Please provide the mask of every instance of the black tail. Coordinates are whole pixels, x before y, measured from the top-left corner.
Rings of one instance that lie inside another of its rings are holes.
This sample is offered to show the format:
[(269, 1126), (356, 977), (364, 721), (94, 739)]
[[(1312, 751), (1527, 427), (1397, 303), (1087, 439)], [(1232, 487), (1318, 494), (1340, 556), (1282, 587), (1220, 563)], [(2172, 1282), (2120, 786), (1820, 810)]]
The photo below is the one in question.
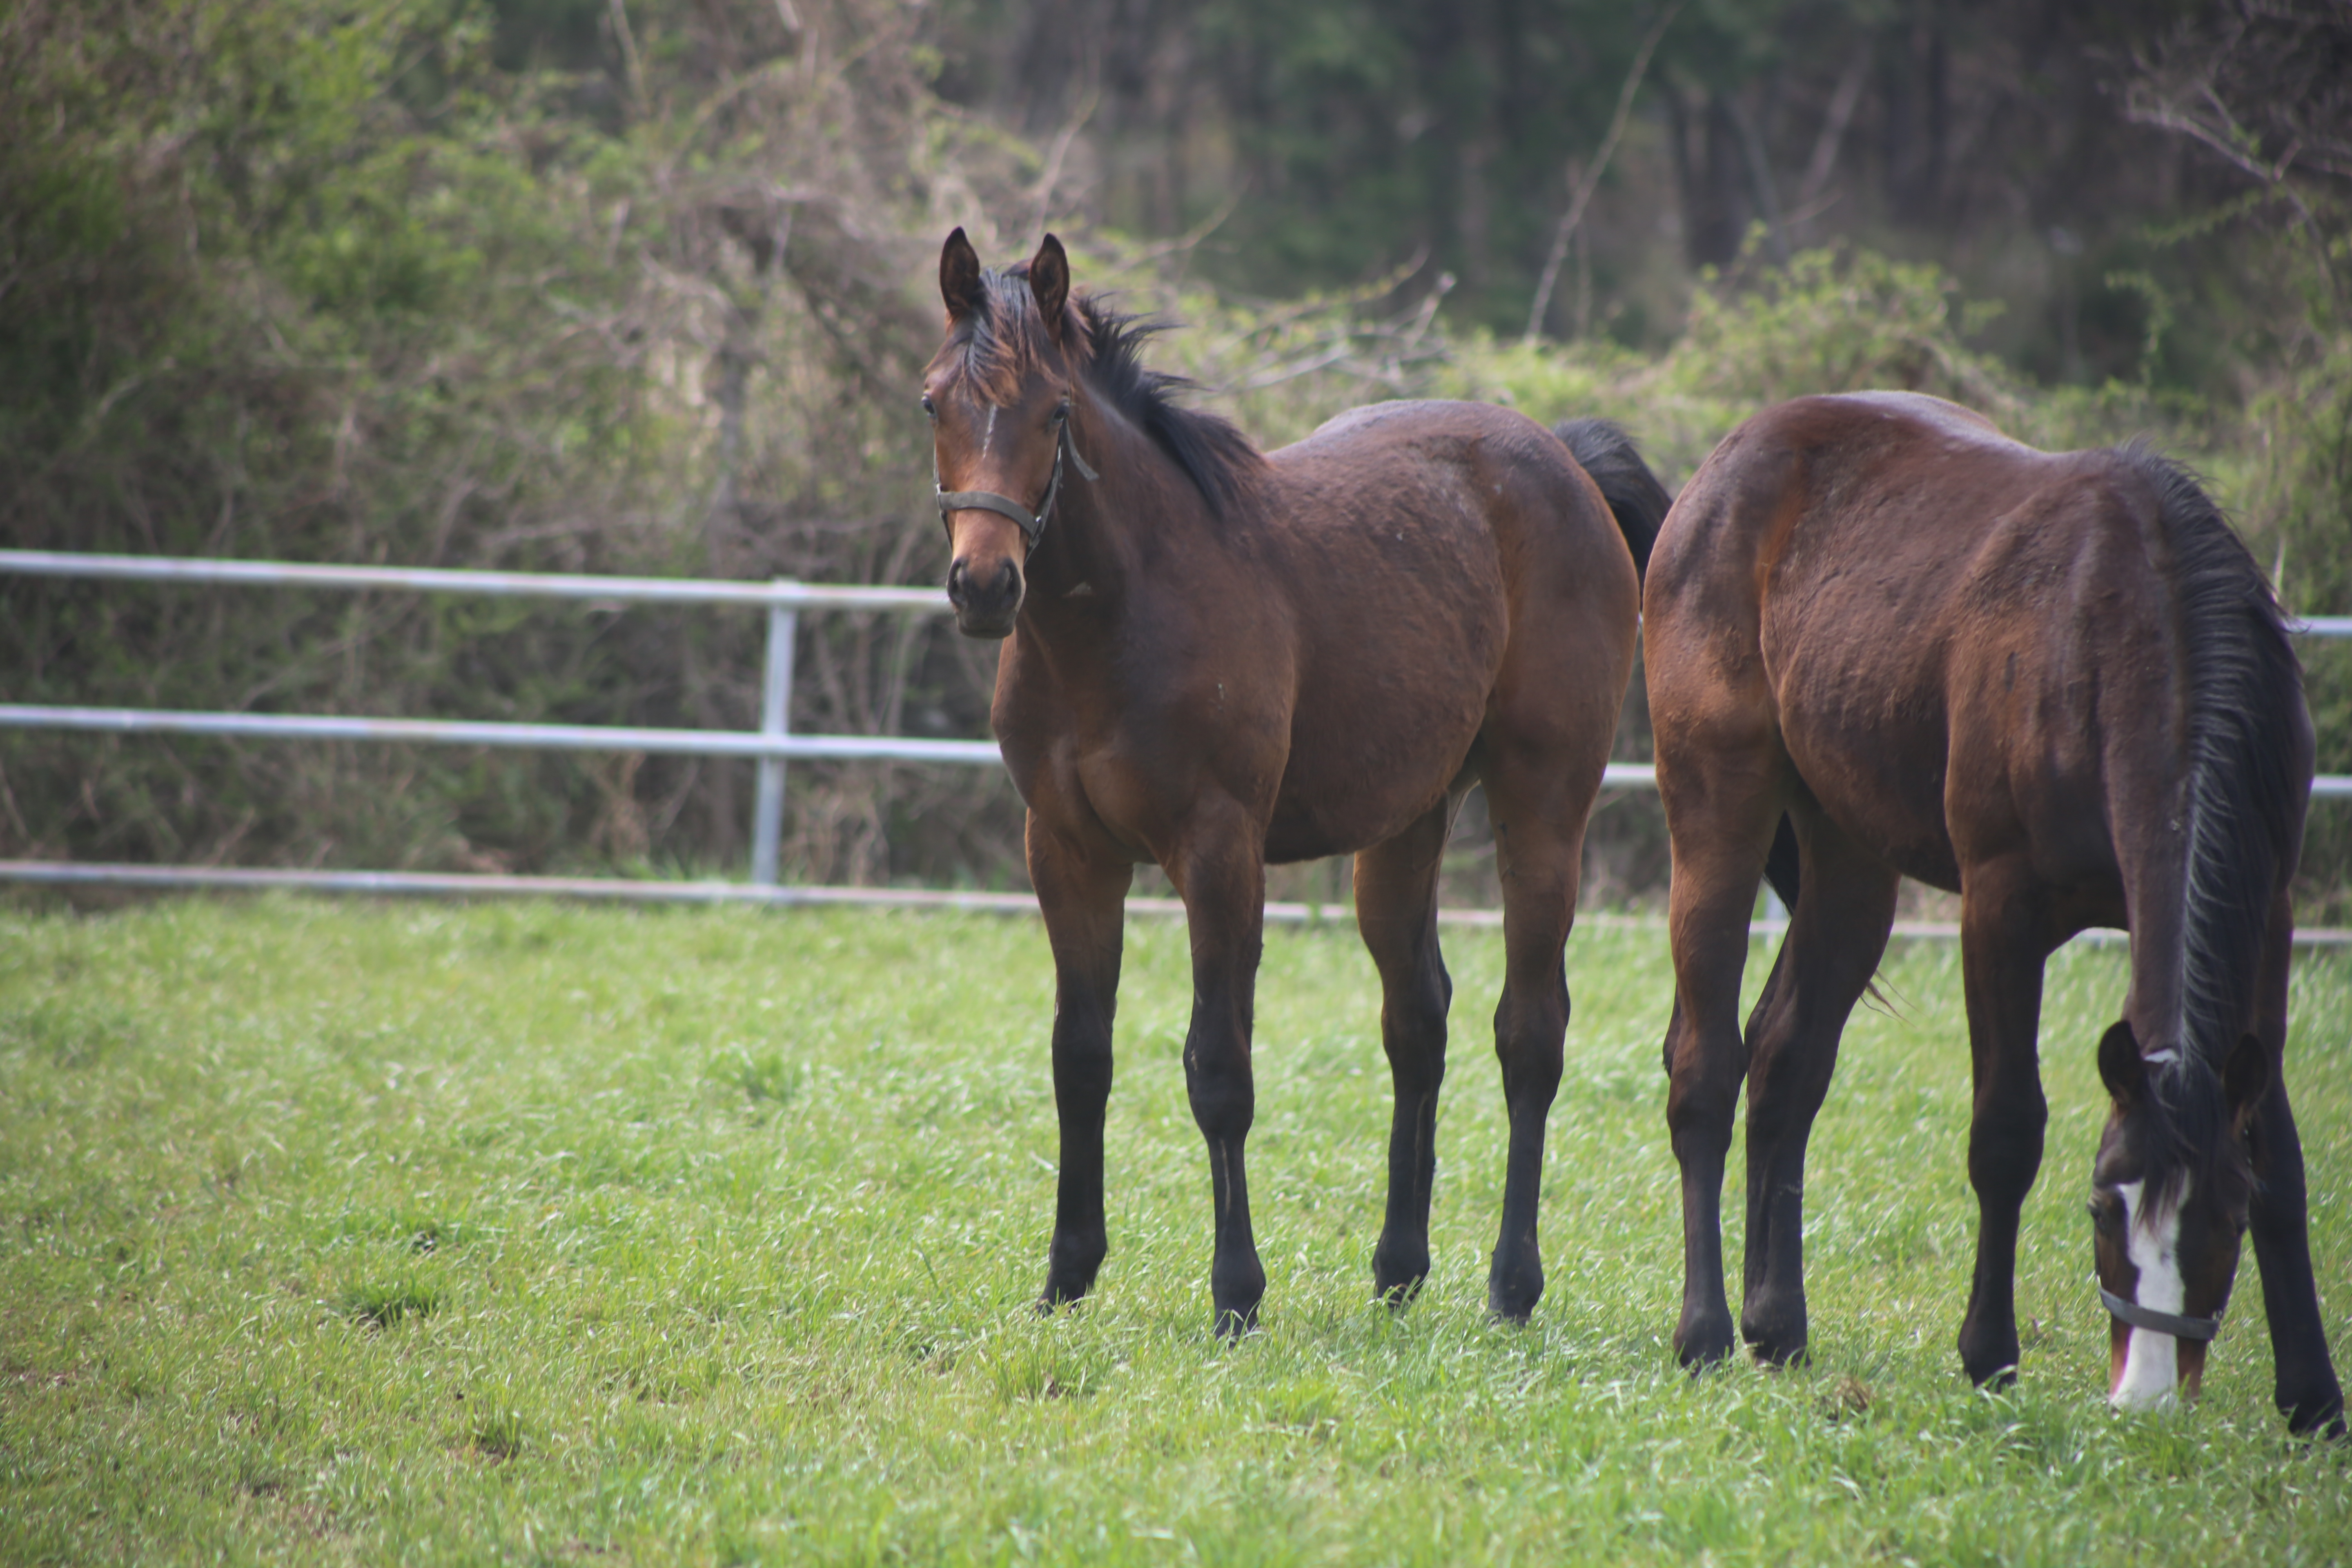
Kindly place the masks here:
[(1626, 540), (1639, 574), (1644, 574), (1651, 551), (1673, 499), (1642, 458), (1630, 436), (1615, 423), (1595, 417), (1564, 421), (1553, 428), (1601, 489)]

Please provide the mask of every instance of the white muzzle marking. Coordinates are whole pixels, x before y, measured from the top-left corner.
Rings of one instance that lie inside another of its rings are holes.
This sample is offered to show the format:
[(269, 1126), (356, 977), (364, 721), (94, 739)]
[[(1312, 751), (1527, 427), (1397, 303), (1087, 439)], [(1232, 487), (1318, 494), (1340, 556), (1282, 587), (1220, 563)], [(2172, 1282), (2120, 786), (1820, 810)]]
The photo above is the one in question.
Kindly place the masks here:
[[(2188, 1192), (2165, 1213), (2142, 1218), (2143, 1182), (2118, 1184), (2126, 1207), (2126, 1236), (2128, 1257), (2138, 1271), (2133, 1300), (2140, 1307), (2178, 1315), (2185, 1312), (2185, 1286), (2179, 1263), (2179, 1212)], [(2124, 1371), (2109, 1394), (2111, 1405), (2127, 1411), (2161, 1411), (2178, 1406), (2177, 1339), (2172, 1335), (2136, 1327), (2130, 1329)]]

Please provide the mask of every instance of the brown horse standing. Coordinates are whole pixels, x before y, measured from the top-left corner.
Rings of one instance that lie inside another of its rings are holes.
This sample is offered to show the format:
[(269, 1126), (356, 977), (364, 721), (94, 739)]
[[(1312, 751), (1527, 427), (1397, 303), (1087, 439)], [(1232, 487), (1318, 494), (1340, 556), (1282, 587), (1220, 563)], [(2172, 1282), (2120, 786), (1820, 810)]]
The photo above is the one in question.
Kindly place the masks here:
[(1609, 500), (1559, 437), (1507, 410), (1465, 404), (1390, 404), (1341, 416), (1300, 444), (1261, 457), (1231, 425), (1171, 402), (1171, 381), (1140, 368), (1141, 328), (1070, 293), (1066, 253), (1050, 235), (1027, 266), (989, 274), (959, 228), (940, 257), (949, 336), (925, 376), (958, 624), (968, 635), (1003, 638), (992, 721), (1027, 811), (1026, 856), (1057, 969), (1052, 1055), (1061, 1145), (1056, 1216), (1041, 1308), (1084, 1297), (1104, 1257), (1103, 1141), (1125, 899), (1136, 865), (1160, 865), (1188, 911), (1195, 998), (1183, 1057), (1192, 1107), (1208, 1149), (1214, 1199), (1213, 1311), (1221, 1333), (1250, 1326), (1265, 1288), (1251, 1224), (1243, 1147), (1253, 1120), (1252, 1023), (1266, 865), (1355, 851), (1359, 926), (1383, 983), (1382, 1034), (1396, 1091), (1385, 1224), (1372, 1260), (1377, 1289), (1402, 1302), (1425, 1278), (1435, 1118), (1451, 988), (1436, 941), (1435, 885), (1450, 821), (1472, 783), (1486, 788), (1506, 904), (1507, 973), (1495, 1024), (1511, 1130), (1503, 1214), (1488, 1291), (1496, 1313), (1523, 1319), (1543, 1290), (1536, 1220), (1545, 1119), (1559, 1078), (1569, 1004), (1561, 957), (1576, 904), (1581, 841), (1630, 671), (1638, 615), (1638, 563), (1666, 500), (1620, 432), (1592, 425), (1568, 432), (1614, 489)]
[[(2133, 447), (2050, 455), (2008, 441), (1974, 413), (1926, 396), (1883, 395), (1801, 398), (1756, 416), (1718, 447), (1673, 507), (1647, 576), (1644, 636), (1658, 772), (1674, 843), (1671, 932), (1678, 990), (1665, 1047), (1672, 1139), (1682, 1171), (1686, 1282), (1675, 1344), (1686, 1363), (1729, 1353), (1717, 1207), (1734, 1106), (1748, 1079), (1748, 1231), (1741, 1334), (1762, 1359), (1788, 1361), (1806, 1345), (1801, 1218), (1803, 1154), (1846, 1019), (1884, 952), (1901, 874), (1962, 895), (1962, 963), (1976, 1085), (1969, 1165), (1981, 1210), (1974, 1279), (1958, 1349), (1977, 1382), (2011, 1376), (2019, 1358), (2012, 1278), (2020, 1211), (2042, 1158), (2046, 1110), (2038, 1077), (2037, 1022), (2046, 955), (2085, 926), (2130, 929), (2129, 996), (2097, 1052), (2112, 1106), (2093, 1175), (2096, 1263), (2112, 1327), (2110, 1398), (2137, 1408), (2194, 1394), (2251, 1224), (2274, 1352), (2277, 1402), (2297, 1431), (2341, 1425), (2342, 1394), (2328, 1356), (2309, 1258), (2303, 1162), (2283, 1072), (2291, 921), (2287, 885), (2298, 854), (2314, 753), (2296, 664), (2268, 585), (2194, 481), (2158, 457)], [(1750, 908), (1776, 830), (1793, 833), (1799, 868), (1787, 942), (1741, 1036), (1736, 1011)]]

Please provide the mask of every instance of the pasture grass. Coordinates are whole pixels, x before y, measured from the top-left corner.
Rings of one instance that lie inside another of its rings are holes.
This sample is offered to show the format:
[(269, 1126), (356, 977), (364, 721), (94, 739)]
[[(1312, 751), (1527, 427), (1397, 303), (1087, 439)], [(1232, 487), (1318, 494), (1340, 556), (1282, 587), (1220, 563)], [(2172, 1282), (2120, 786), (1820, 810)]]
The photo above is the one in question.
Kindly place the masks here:
[[(1179, 1063), (1190, 994), (1181, 924), (1130, 924), (1109, 1135), (1111, 1253), (1093, 1301), (1049, 1321), (1032, 1315), (1053, 1204), (1049, 961), (1034, 921), (927, 915), (331, 903), (165, 901), (90, 917), (24, 903), (0, 911), (0, 1548), (7, 1561), (1446, 1563), (2342, 1563), (2352, 1559), (2352, 1467), (2342, 1450), (2290, 1441), (2275, 1414), (2252, 1262), (2197, 1410), (2122, 1418), (2103, 1405), (2105, 1337), (2080, 1206), (2101, 1110), (2092, 1047), (2123, 994), (2121, 952), (2076, 946), (2053, 961), (2045, 1020), (2051, 1153), (2024, 1223), (2025, 1377), (2007, 1394), (1972, 1392), (1953, 1352), (1975, 1223), (1962, 1160), (1969, 1092), (1957, 954), (1948, 943), (1897, 947), (1885, 974), (1894, 1010), (1858, 1013), (1811, 1155), (1813, 1363), (1683, 1375), (1666, 1346), (1680, 1283), (1677, 1209), (1657, 1055), (1670, 994), (1661, 931), (1585, 930), (1571, 942), (1569, 1073), (1551, 1119), (1543, 1228), (1550, 1289), (1527, 1329), (1486, 1321), (1483, 1271), (1500, 1199), (1502, 1117), (1487, 1027), (1501, 958), (1494, 932), (1448, 933), (1458, 992), (1429, 1287), (1401, 1317), (1367, 1300), (1390, 1101), (1370, 967), (1345, 925), (1270, 933), (1260, 992), (1254, 1194), (1269, 1287), (1263, 1333), (1230, 1345), (1208, 1334), (1208, 1183)], [(2311, 1163), (2320, 1279), (2340, 1352), (2352, 1254), (2352, 959), (2299, 960), (2290, 1065)], [(1726, 1195), (1732, 1258), (1739, 1246), (1738, 1174)]]

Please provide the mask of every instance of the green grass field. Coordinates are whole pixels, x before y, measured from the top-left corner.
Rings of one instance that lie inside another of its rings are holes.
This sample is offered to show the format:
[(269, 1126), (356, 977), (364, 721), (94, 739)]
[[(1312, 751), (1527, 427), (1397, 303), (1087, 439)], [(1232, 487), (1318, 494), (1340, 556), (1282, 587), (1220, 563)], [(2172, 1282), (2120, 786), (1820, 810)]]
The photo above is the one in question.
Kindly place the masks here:
[[(270, 902), (162, 902), (90, 917), (22, 903), (0, 915), (0, 1550), (7, 1561), (1095, 1562), (2335, 1563), (2352, 1561), (2352, 1458), (2289, 1440), (2269, 1404), (2270, 1359), (2250, 1259), (2199, 1409), (2162, 1418), (2112, 1415), (2082, 1200), (2101, 1109), (2091, 1050), (2123, 992), (2119, 952), (2073, 948), (2053, 961), (2046, 1015), (2051, 1156), (2025, 1218), (2025, 1377), (2010, 1394), (1970, 1391), (1953, 1352), (1974, 1226), (1963, 1161), (1968, 1081), (1956, 950), (1898, 947), (1885, 972), (1896, 1011), (1858, 1014), (1811, 1160), (1811, 1366), (1683, 1376), (1668, 1349), (1680, 1258), (1657, 1051), (1670, 995), (1660, 931), (1584, 931), (1571, 942), (1569, 1072), (1552, 1117), (1543, 1231), (1550, 1290), (1526, 1330), (1485, 1321), (1484, 1260), (1497, 1212), (1502, 1122), (1488, 1028), (1501, 952), (1493, 932), (1449, 934), (1457, 1002), (1429, 1288), (1402, 1317), (1368, 1301), (1389, 1098), (1370, 965), (1346, 926), (1272, 933), (1261, 984), (1254, 1196), (1269, 1285), (1263, 1333), (1234, 1345), (1208, 1334), (1208, 1180), (1178, 1060), (1190, 993), (1180, 923), (1131, 924), (1110, 1135), (1111, 1254), (1093, 1301), (1050, 1321), (1031, 1314), (1051, 1214), (1050, 964), (1034, 921), (922, 916)], [(2340, 1357), (2352, 1268), (2352, 957), (2302, 960), (2290, 1067), (2311, 1158), (2319, 1271)]]

